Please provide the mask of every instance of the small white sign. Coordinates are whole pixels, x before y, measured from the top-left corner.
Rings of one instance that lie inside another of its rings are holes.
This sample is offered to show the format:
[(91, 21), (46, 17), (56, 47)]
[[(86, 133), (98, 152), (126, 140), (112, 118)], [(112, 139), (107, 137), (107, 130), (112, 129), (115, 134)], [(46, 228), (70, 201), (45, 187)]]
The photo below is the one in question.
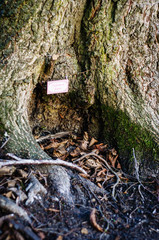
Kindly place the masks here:
[(64, 93), (68, 92), (69, 80), (67, 79), (61, 79), (63, 80), (49, 81), (47, 83), (47, 94), (53, 94)]

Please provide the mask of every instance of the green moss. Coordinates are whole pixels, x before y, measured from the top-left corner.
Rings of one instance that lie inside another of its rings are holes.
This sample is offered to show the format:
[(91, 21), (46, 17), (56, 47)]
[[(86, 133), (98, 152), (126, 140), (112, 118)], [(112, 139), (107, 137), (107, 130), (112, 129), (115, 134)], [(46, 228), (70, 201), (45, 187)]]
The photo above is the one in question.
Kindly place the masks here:
[(121, 159), (128, 161), (127, 162), (125, 166), (130, 166), (131, 160), (133, 156), (132, 154), (132, 150), (134, 147), (137, 157), (137, 159), (144, 165), (148, 163), (146, 162), (154, 162), (159, 160), (159, 147), (158, 145), (154, 140), (151, 134), (145, 129), (140, 126), (136, 123), (132, 122), (126, 113), (125, 113), (120, 110), (119, 111), (107, 106), (103, 105), (101, 107), (102, 112), (103, 124), (103, 138), (107, 141), (113, 146), (117, 148), (120, 155)]

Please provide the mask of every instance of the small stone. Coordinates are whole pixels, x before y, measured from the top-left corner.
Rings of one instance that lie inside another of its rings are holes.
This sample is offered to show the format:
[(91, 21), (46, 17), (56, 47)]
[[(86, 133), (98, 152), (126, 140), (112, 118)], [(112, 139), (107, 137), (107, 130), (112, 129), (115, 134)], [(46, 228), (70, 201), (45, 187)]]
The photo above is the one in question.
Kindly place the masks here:
[(87, 235), (88, 233), (88, 229), (86, 228), (82, 228), (81, 233)]

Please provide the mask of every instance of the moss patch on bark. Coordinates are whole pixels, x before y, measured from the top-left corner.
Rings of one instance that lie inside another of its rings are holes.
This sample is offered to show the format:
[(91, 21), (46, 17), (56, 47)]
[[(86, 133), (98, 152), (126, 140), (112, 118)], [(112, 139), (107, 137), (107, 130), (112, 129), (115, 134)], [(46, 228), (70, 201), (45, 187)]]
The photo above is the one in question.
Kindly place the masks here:
[(120, 110), (114, 110), (113, 108), (103, 105), (101, 107), (103, 122), (103, 138), (111, 144), (115, 145), (118, 149), (120, 156), (121, 160), (125, 163), (125, 167), (129, 167), (131, 170), (133, 157), (132, 151), (133, 147), (136, 153), (136, 157), (139, 162), (144, 165), (148, 164), (156, 164), (159, 160), (159, 146), (154, 140), (151, 134), (145, 129), (144, 129), (136, 123), (132, 122), (126, 113), (125, 113)]

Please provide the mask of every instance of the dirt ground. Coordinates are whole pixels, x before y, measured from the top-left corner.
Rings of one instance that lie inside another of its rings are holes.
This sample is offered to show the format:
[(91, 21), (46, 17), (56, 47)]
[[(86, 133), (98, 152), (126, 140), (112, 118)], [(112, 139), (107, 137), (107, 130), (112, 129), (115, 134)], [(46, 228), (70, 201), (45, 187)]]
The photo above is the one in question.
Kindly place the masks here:
[[(63, 160), (77, 164), (89, 173), (87, 177), (67, 167), (71, 182), (71, 192), (73, 196), (74, 205), (68, 204), (59, 196), (55, 193), (46, 175), (41, 174), (37, 171), (33, 171), (30, 167), (25, 166), (9, 167), (5, 169), (5, 173), (0, 171), (0, 195), (19, 205), (29, 215), (30, 222), (24, 220), (24, 216), (19, 216), (0, 204), (0, 239), (13, 240), (18, 240), (29, 239), (36, 240), (40, 239), (57, 240), (92, 240), (96, 239), (105, 240), (126, 240), (130, 239), (137, 240), (155, 240), (159, 239), (159, 188), (157, 178), (153, 176), (147, 179), (139, 179), (137, 175), (131, 176), (126, 173), (123, 173), (122, 168), (118, 160), (118, 155), (116, 150), (103, 143), (99, 143), (96, 139), (90, 138), (86, 132), (82, 138), (68, 137), (57, 138), (44, 140), (39, 143), (42, 148), (52, 157), (59, 157)], [(48, 192), (46, 194), (36, 195), (37, 199), (32, 203), (26, 205), (27, 195), (28, 179), (28, 175), (33, 174)], [(90, 181), (97, 187), (97, 191), (91, 189)], [(105, 164), (104, 159), (109, 164), (110, 168)], [(22, 200), (22, 191), (26, 195)], [(19, 195), (17, 190), (22, 190)]]

